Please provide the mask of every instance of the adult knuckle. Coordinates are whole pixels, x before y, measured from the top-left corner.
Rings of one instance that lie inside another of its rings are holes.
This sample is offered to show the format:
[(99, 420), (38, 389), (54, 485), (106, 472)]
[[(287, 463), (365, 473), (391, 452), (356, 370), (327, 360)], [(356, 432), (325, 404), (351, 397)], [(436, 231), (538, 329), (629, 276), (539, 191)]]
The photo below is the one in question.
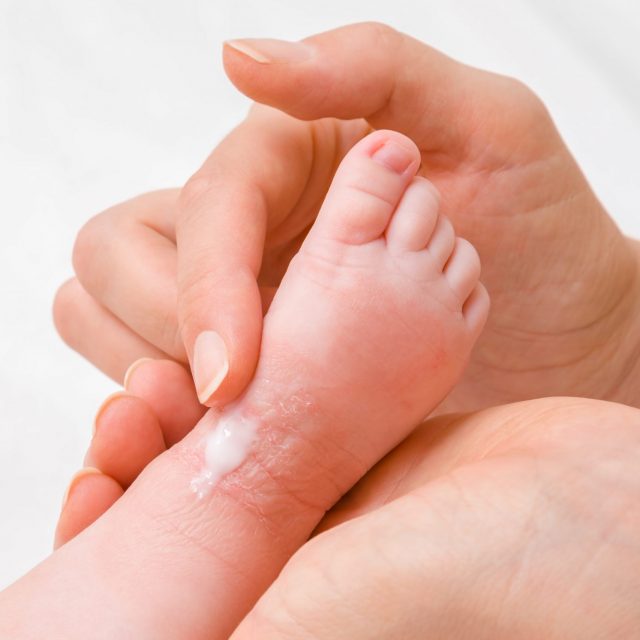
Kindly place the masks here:
[(177, 222), (179, 227), (180, 223), (191, 219), (203, 209), (202, 204), (208, 202), (210, 198), (215, 197), (218, 190), (219, 181), (213, 171), (199, 171), (190, 177), (181, 190), (178, 196), (178, 209)]
[(110, 250), (112, 238), (116, 238), (121, 234), (118, 230), (122, 223), (117, 217), (110, 215), (109, 210), (94, 216), (85, 223), (77, 233), (72, 252), (72, 262), (74, 270), (80, 282), (87, 288), (99, 287), (100, 280), (97, 268), (99, 261), (97, 257), (101, 257)]
[(185, 267), (180, 275), (178, 304), (180, 320), (185, 322), (185, 313), (193, 312), (197, 314), (200, 308), (208, 308), (222, 297), (226, 298), (233, 290), (246, 289), (254, 285), (255, 277), (248, 267), (237, 265), (212, 265), (209, 249), (205, 248), (201, 252), (190, 255), (189, 265)]
[(534, 104), (540, 103), (541, 99), (530, 86), (519, 78), (512, 77), (508, 77), (508, 81), (511, 86), (511, 90), (519, 95), (524, 100)]
[(526, 120), (533, 123), (539, 123), (543, 121), (551, 122), (551, 116), (544, 102), (538, 94), (528, 85), (520, 79), (507, 76), (506, 81), (509, 86), (509, 90), (518, 107), (521, 117)]
[(626, 455), (632, 453), (636, 456), (640, 451), (640, 410), (624, 405), (596, 399), (563, 397), (553, 397), (526, 402), (521, 411), (527, 411), (525, 415), (528, 423), (544, 423), (546, 442), (559, 450), (573, 454), (576, 447), (587, 441), (591, 443), (592, 452), (597, 456), (603, 456), (605, 451), (613, 451), (618, 455), (623, 448)]
[(368, 38), (378, 43), (386, 44), (394, 40), (399, 36), (399, 32), (386, 23), (375, 21), (369, 21), (361, 23), (360, 28)]
[(72, 278), (61, 285), (56, 292), (53, 303), (52, 309), (54, 325), (59, 335), (66, 344), (70, 345), (73, 343), (75, 320), (77, 316), (79, 285), (77, 279)]
[(79, 277), (91, 270), (92, 258), (95, 253), (97, 241), (99, 237), (96, 233), (96, 218), (92, 218), (86, 223), (81, 228), (76, 235), (72, 253), (72, 262), (74, 270)]
[[(318, 616), (314, 614), (320, 604), (316, 598), (312, 598), (304, 587), (305, 583), (299, 574), (287, 580), (283, 586), (277, 580), (268, 593), (268, 597), (260, 600), (251, 615), (253, 628), (260, 632), (261, 637), (270, 637), (285, 640), (317, 640), (322, 637), (326, 637), (318, 627)], [(292, 589), (286, 585), (297, 584), (298, 588)]]
[(213, 298), (216, 291), (216, 280), (212, 274), (204, 268), (200, 261), (196, 261), (192, 255), (192, 263), (188, 269), (185, 269), (179, 283), (178, 308), (178, 317), (180, 322), (185, 323), (191, 321), (193, 313), (197, 315), (201, 308), (207, 308)]
[(180, 360), (186, 360), (186, 353), (183, 338), (179, 324), (177, 308), (172, 307), (160, 318), (160, 334), (161, 344), (166, 346), (165, 348), (168, 354)]

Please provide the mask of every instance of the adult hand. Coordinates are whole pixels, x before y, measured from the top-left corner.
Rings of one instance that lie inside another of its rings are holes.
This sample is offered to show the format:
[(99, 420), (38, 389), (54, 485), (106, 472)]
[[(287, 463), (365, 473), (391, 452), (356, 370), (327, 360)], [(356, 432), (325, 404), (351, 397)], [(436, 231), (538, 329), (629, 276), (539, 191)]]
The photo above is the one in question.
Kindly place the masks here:
[(442, 193), (442, 209), (477, 247), (484, 263), (483, 279), (492, 296), (493, 313), (466, 375), (448, 400), (447, 409), (469, 409), (521, 398), (564, 393), (639, 402), (628, 372), (636, 368), (638, 263), (635, 250), (607, 217), (556, 131), (542, 103), (518, 81), (464, 66), (423, 44), (379, 24), (365, 24), (338, 29), (295, 44), (272, 41), (236, 41), (224, 48), (225, 66), (230, 77), (246, 95), (291, 114), (258, 105), (215, 151), (180, 193), (166, 192), (145, 196), (96, 218), (79, 234), (74, 261), (81, 287), (74, 281), (61, 291), (56, 309), (58, 327), (67, 341), (120, 381), (128, 365), (137, 357), (168, 355), (184, 362), (189, 356), (202, 402), (227, 402), (240, 393), (253, 373), (260, 345), (262, 311), (315, 216), (343, 152), (373, 127), (400, 129), (420, 146), (425, 173)]
[[(378, 465), (323, 519), (317, 536), (300, 549), (233, 636), (237, 638), (425, 638), (586, 638), (633, 637), (640, 625), (636, 603), (640, 593), (640, 547), (635, 533), (640, 519), (640, 486), (635, 469), (640, 446), (638, 411), (618, 405), (581, 399), (546, 399), (500, 407), (469, 415), (446, 416), (428, 421)], [(131, 396), (121, 398), (103, 418), (90, 454), (104, 472), (79, 478), (60, 519), (59, 542), (67, 541), (122, 495), (122, 463), (110, 443), (129, 443), (126, 451), (148, 449), (154, 434), (148, 407), (155, 406), (157, 421), (165, 426), (175, 419), (175, 405), (198, 409), (195, 396), (183, 373), (172, 363), (145, 363), (130, 375)], [(140, 467), (149, 462), (138, 454)]]
[(638, 541), (640, 483), (635, 469), (640, 447), (638, 411), (623, 406), (580, 399), (545, 399), (494, 408), (470, 415), (440, 417), (425, 424), (359, 483), (320, 525), (323, 532), (300, 549), (233, 635), (232, 639), (361, 640), (379, 638), (513, 639), (518, 638), (572, 639), (636, 637), (640, 630), (640, 545)]

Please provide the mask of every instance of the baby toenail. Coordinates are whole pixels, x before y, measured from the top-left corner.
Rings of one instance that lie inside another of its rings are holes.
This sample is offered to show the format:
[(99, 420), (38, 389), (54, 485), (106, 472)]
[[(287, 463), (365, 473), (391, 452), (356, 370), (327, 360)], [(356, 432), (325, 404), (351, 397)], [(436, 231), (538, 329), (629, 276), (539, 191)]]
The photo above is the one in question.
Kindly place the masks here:
[(406, 147), (399, 144), (393, 141), (389, 140), (376, 150), (372, 157), (375, 162), (384, 166), (401, 175), (405, 173), (408, 168), (413, 164), (415, 157), (414, 152)]

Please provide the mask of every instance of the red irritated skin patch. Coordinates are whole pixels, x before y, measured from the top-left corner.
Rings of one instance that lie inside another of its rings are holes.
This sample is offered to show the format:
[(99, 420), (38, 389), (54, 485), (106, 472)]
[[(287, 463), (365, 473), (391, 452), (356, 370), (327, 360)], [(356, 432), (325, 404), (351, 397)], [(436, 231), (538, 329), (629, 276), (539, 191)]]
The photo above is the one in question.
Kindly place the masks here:
[(204, 443), (203, 451), (204, 463), (202, 472), (191, 482), (191, 488), (201, 498), (217, 484), (222, 478), (242, 465), (248, 457), (255, 438), (258, 424), (256, 420), (245, 418), (241, 412), (229, 407), (224, 413), (217, 415), (210, 411), (202, 419), (200, 423), (208, 427), (209, 431)]
[[(219, 486), (224, 493), (233, 494), (239, 501), (255, 503), (254, 508), (264, 514), (269, 513), (269, 499), (283, 494), (293, 497), (295, 503), (308, 501), (320, 515), (347, 490), (348, 486), (337, 486), (338, 471), (330, 461), (335, 460), (337, 465), (353, 467), (353, 459), (346, 460), (329, 446), (314, 442), (320, 420), (310, 397), (300, 390), (286, 390), (263, 379), (261, 384), (253, 386), (251, 392), (221, 411), (210, 409), (200, 421), (196, 429), (201, 434), (190, 457), (196, 472), (189, 486), (199, 499), (204, 499)], [(316, 504), (311, 494), (328, 495)], [(327, 493), (327, 486), (333, 488)], [(361, 467), (362, 474), (367, 470)]]
[(189, 481), (192, 497), (206, 503), (224, 495), (277, 531), (283, 516), (290, 524), (280, 535), (293, 535), (292, 520), (310, 525), (437, 405), (460, 375), (486, 315), (487, 300), (479, 296), (477, 319), (469, 322), (463, 309), (478, 288), (479, 263), (473, 248), (457, 242), (451, 223), (439, 213), (433, 186), (414, 175), (420, 156), (412, 143), (398, 134), (380, 131), (359, 142), (344, 159), (316, 223), (289, 268), (265, 318), (260, 361), (251, 385), (240, 399), (222, 411), (210, 411), (198, 426), (197, 462)]
[[(269, 521), (272, 508), (281, 516), (283, 508), (293, 511), (301, 505), (318, 517), (385, 453), (396, 445), (439, 403), (462, 373), (472, 346), (484, 322), (489, 304), (478, 283), (479, 261), (473, 248), (456, 238), (450, 222), (439, 213), (433, 185), (414, 175), (421, 157), (412, 142), (400, 134), (379, 130), (356, 144), (341, 164), (316, 222), (285, 275), (264, 322), (260, 361), (254, 377), (243, 397), (222, 411), (208, 412), (201, 422), (197, 469), (188, 482), (196, 497), (207, 498), (221, 491)], [(471, 315), (464, 310), (476, 307)]]
[[(86, 578), (110, 605), (116, 592), (144, 592), (149, 606), (118, 617), (106, 605), (104, 618), (91, 622), (111, 631), (116, 620), (145, 617), (139, 637), (167, 638), (163, 620), (179, 621), (184, 625), (174, 637), (227, 638), (293, 554), (306, 541), (328, 508), (383, 456), (405, 438), (457, 383), (488, 314), (488, 297), (478, 281), (480, 267), (477, 254), (469, 244), (457, 238), (450, 222), (440, 213), (432, 184), (415, 175), (421, 154), (408, 138), (392, 131), (376, 131), (356, 144), (343, 159), (314, 225), (288, 269), (264, 319), (259, 364), (245, 394), (233, 406), (206, 414), (192, 433), (151, 462), (123, 497), (93, 526), (60, 550), (80, 554), (76, 566), (85, 567), (84, 558), (99, 558), (109, 565), (109, 584)], [(131, 554), (104, 556), (104, 549), (135, 549), (135, 567), (132, 571)], [(54, 573), (62, 570), (59, 561), (51, 560)], [(103, 636), (122, 637), (116, 630)]]

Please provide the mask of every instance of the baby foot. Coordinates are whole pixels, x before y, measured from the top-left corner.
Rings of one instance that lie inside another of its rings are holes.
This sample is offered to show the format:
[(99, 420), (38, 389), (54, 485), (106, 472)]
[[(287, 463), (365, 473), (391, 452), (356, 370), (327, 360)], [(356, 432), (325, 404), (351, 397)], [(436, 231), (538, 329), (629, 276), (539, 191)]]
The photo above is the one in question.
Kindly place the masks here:
[[(241, 401), (243, 411), (259, 415), (270, 440), (288, 448), (292, 429), (296, 432), (297, 460), (320, 458), (329, 463), (327, 478), (318, 483), (318, 466), (272, 465), (273, 457), (268, 448), (261, 463), (299, 488), (306, 474), (313, 492), (326, 490), (328, 480), (345, 492), (376, 459), (394, 446), (441, 401), (460, 376), (487, 316), (488, 296), (478, 281), (480, 270), (479, 258), (470, 243), (456, 237), (450, 221), (439, 213), (437, 192), (426, 179), (414, 176), (420, 161), (417, 149), (404, 135), (378, 130), (355, 146), (338, 170), (315, 225), (291, 263), (265, 321), (260, 362), (252, 385)], [(274, 436), (284, 422), (284, 433)], [(359, 428), (367, 424), (366, 435)]]
[[(476, 253), (465, 240), (456, 239), (450, 223), (437, 211), (437, 193), (425, 178), (412, 177), (419, 160), (415, 153), (406, 154), (407, 141), (396, 136), (388, 141), (388, 132), (379, 132), (360, 144), (338, 173), (322, 214), (289, 270), (283, 289), (267, 319), (263, 351), (269, 355), (255, 377), (277, 383), (284, 412), (301, 412), (300, 401), (310, 403), (356, 424), (372, 424), (384, 431), (385, 441), (375, 445), (376, 452), (390, 449), (403, 434), (393, 427), (389, 407), (396, 416), (400, 405), (405, 405), (408, 414), (399, 416), (399, 424), (413, 425), (426, 415), (454, 383), (487, 311), (485, 294), (478, 284), (479, 263)], [(118, 417), (135, 405), (122, 403), (101, 421), (105, 423), (88, 459), (127, 488), (132, 474), (112, 471), (122, 465), (122, 447), (111, 442), (134, 439), (142, 429), (133, 430)], [(148, 450), (150, 437), (138, 437), (139, 445), (128, 447), (127, 464), (139, 473), (150, 459), (137, 450)], [(188, 398), (184, 382), (176, 373), (172, 393)], [(255, 384), (248, 396), (261, 405), (262, 386)], [(358, 458), (361, 436), (355, 428), (352, 454)], [(141, 406), (136, 423), (150, 422)], [(348, 490), (351, 476), (340, 484)], [(66, 522), (63, 529), (77, 531)], [(301, 366), (307, 375), (300, 380)]]
[[(112, 510), (63, 549), (65, 556), (99, 557), (102, 566), (109, 566), (108, 590), (141, 589), (149, 594), (149, 611), (165, 610), (167, 619), (180, 619), (182, 634), (191, 637), (225, 637), (295, 550), (305, 541), (326, 510), (439, 403), (460, 376), (488, 312), (488, 297), (478, 280), (479, 260), (471, 245), (455, 237), (451, 224), (439, 213), (436, 193), (426, 179), (414, 177), (420, 161), (418, 149), (403, 135), (379, 130), (358, 143), (343, 160), (317, 221), (289, 269), (265, 319), (261, 359), (252, 384), (231, 412), (209, 412), (191, 435), (152, 462)], [(190, 489), (191, 480), (204, 470), (204, 448), (211, 448), (211, 430), (222, 418), (231, 433), (238, 428), (234, 415), (253, 422), (254, 435), (245, 456), (200, 499)], [(149, 612), (137, 611), (131, 624), (152, 638), (171, 637)], [(54, 556), (37, 570), (41, 576), (63, 570)], [(108, 629), (116, 616), (111, 607), (100, 627)], [(172, 549), (170, 563), (155, 553), (159, 549)], [(127, 554), (135, 554), (136, 572), (132, 572)], [(184, 615), (184, 602), (189, 601), (189, 618)]]

